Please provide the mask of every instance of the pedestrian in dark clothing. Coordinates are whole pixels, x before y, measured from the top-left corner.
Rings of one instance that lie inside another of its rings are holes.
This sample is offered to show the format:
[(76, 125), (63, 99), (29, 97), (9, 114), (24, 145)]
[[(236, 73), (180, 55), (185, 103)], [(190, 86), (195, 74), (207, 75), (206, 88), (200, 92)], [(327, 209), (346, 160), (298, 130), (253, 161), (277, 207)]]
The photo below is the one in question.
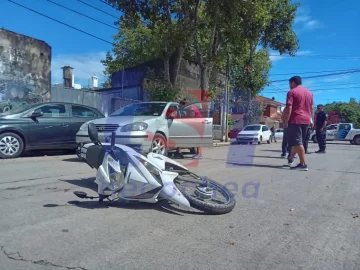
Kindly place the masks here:
[(285, 123), (287, 127), (287, 132), (288, 142), (291, 147), (291, 154), (288, 158), (288, 164), (290, 167), (293, 163), (293, 160), (296, 154), (298, 154), (300, 160), (299, 164), (293, 167), (289, 168), (293, 170), (296, 169), (308, 171), (308, 167), (305, 160), (305, 152), (303, 144), (306, 137), (306, 133), (311, 122), (312, 117), (313, 99), (313, 94), (309, 90), (302, 86), (302, 79), (298, 76), (290, 78), (289, 82), (291, 90), (287, 93), (286, 107), (284, 111), (284, 115)]
[(282, 116), (282, 120), (284, 125), (283, 126), (283, 131), (282, 148), (282, 153), (281, 157), (285, 158), (288, 153), (288, 156), (290, 156), (291, 151), (291, 147), (289, 147), (288, 142), (287, 129), (285, 121), (283, 115)]
[(320, 149), (314, 153), (326, 153), (326, 130), (325, 128), (327, 124), (328, 117), (328, 113), (323, 110), (323, 104), (322, 106), (321, 104), (317, 106), (316, 120), (315, 124), (316, 128), (316, 136), (319, 148)]
[(271, 143), (274, 139), (275, 144), (277, 141), (276, 142), (275, 131), (275, 125), (273, 125), (270, 130), (271, 132)]
[(305, 141), (304, 142), (304, 146), (305, 154), (310, 154), (310, 152), (308, 150), (308, 145), (310, 138), (311, 132), (313, 128), (313, 122), (311, 118), (311, 124), (308, 128), (306, 135)]

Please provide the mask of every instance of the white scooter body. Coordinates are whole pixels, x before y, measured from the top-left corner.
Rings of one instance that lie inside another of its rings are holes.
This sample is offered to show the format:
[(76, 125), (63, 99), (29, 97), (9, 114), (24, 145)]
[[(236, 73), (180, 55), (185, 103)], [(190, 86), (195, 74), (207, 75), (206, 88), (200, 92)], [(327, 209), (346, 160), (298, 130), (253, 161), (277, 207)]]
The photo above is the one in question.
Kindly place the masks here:
[[(112, 200), (119, 198), (127, 200), (134, 200), (142, 202), (155, 203), (162, 198), (167, 199), (184, 208), (189, 209), (190, 203), (177, 188), (173, 181), (178, 175), (178, 173), (165, 170), (165, 163), (170, 163), (175, 167), (188, 171), (187, 168), (165, 156), (153, 153), (149, 153), (146, 157), (137, 152), (133, 149), (124, 145), (115, 144), (113, 148), (115, 150), (120, 149), (126, 152), (128, 162), (126, 167), (111, 156), (110, 152), (106, 152), (101, 164), (97, 170), (96, 178), (95, 182), (98, 186), (98, 193), (100, 196), (107, 197)], [(87, 151), (90, 147), (95, 146), (94, 142), (83, 145), (82, 149), (86, 150), (85, 156), (85, 160), (88, 160)], [(106, 147), (110, 149), (111, 143), (102, 143), (102, 147)]]

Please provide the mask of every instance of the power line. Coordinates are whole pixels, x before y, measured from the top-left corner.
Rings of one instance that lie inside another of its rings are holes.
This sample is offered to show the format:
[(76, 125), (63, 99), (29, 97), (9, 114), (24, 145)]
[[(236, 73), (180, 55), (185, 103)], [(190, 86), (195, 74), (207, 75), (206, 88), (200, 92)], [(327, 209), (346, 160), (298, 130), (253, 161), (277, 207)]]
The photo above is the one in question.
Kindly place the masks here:
[[(316, 89), (311, 89), (311, 92), (324, 91), (335, 91), (345, 89), (360, 89), (360, 87), (348, 87), (344, 88), (332, 88)], [(268, 93), (277, 93), (279, 92), (264, 91), (265, 94), (265, 92)], [(343, 92), (342, 90), (341, 92)]]
[(11, 0), (7, 0), (10, 2), (17, 5), (22, 7), (28, 10), (45, 17), (49, 19), (57, 22), (61, 24), (71, 28), (78, 31), (95, 38), (107, 43), (113, 45), (113, 43), (101, 38), (91, 34), (82, 30), (67, 24), (62, 22), (58, 20), (41, 13), (32, 9), (15, 2)]
[(83, 3), (83, 4), (88, 6), (101, 12), (113, 17), (117, 19), (119, 19), (119, 17), (117, 17), (107, 12), (102, 10), (87, 3), (81, 0), (76, 0), (79, 2)]
[(47, 1), (63, 8), (71, 11), (85, 17), (100, 23), (104, 25), (108, 26), (114, 29), (118, 30), (119, 29), (113, 26), (96, 19), (79, 12), (75, 10), (69, 8), (57, 3), (50, 0), (47, 0)]
[[(342, 69), (344, 70), (336, 70), (320, 71), (316, 71), (310, 72), (312, 71), (306, 72), (304, 72), (296, 73), (300, 75), (301, 74), (310, 74), (314, 73), (315, 74), (331, 72), (338, 72), (347, 71), (351, 71), (360, 70), (358, 69), (344, 69), (346, 70)], [(270, 74), (270, 76), (277, 76), (290, 75), (294, 75), (294, 73), (283, 73), (281, 74)]]
[(350, 59), (356, 60), (360, 59), (360, 56), (358, 55), (344, 56), (346, 55), (341, 56), (341, 55), (330, 56), (324, 55), (297, 55), (293, 56), (285, 55), (268, 55), (272, 57), (290, 58), (298, 58), (296, 59), (303, 58), (308, 58), (321, 59), (325, 59), (329, 60), (334, 59)]
[[(360, 69), (351, 71), (344, 72), (334, 73), (322, 75), (310, 76), (306, 77), (302, 77), (302, 79), (313, 78), (325, 77), (332, 76), (340, 75), (344, 74), (355, 73), (360, 72)], [(287, 81), (290, 79), (286, 79), (284, 80), (280, 80), (270, 81), (271, 83), (274, 82), (282, 82)]]

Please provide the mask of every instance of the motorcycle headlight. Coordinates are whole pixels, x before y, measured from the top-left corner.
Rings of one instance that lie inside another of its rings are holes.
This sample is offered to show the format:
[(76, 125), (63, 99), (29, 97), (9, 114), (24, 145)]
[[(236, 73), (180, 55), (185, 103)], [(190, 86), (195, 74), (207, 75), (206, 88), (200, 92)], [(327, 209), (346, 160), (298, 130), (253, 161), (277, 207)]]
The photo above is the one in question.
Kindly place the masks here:
[(162, 184), (162, 181), (160, 176), (161, 170), (160, 170), (156, 167), (150, 163), (145, 160), (140, 158), (141, 157), (136, 157), (146, 168), (158, 182), (160, 184)]
[(122, 188), (124, 184), (124, 176), (122, 172), (118, 172), (115, 170), (109, 165), (108, 166), (110, 183), (111, 184), (107, 187), (110, 189), (114, 191), (115, 190)]
[(138, 122), (130, 124), (129, 124), (122, 127), (120, 131), (122, 132), (137, 131), (142, 131), (147, 129), (148, 128), (148, 124), (147, 124), (143, 122)]

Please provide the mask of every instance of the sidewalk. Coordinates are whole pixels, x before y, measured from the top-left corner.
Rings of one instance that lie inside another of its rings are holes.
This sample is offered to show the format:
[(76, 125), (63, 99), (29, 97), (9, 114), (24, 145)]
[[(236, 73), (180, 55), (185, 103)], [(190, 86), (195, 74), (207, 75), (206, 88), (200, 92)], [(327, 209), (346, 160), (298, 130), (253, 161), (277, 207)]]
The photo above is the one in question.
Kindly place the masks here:
[(234, 141), (229, 139), (228, 142), (222, 142), (219, 140), (213, 140), (213, 147), (226, 146), (227, 146), (234, 142)]
[[(233, 139), (229, 139), (228, 142), (222, 142), (219, 140), (213, 140), (213, 147), (227, 146), (231, 144), (236, 144), (236, 141)], [(281, 146), (282, 142), (282, 139), (277, 139), (277, 143), (273, 142), (270, 144), (280, 144)]]

